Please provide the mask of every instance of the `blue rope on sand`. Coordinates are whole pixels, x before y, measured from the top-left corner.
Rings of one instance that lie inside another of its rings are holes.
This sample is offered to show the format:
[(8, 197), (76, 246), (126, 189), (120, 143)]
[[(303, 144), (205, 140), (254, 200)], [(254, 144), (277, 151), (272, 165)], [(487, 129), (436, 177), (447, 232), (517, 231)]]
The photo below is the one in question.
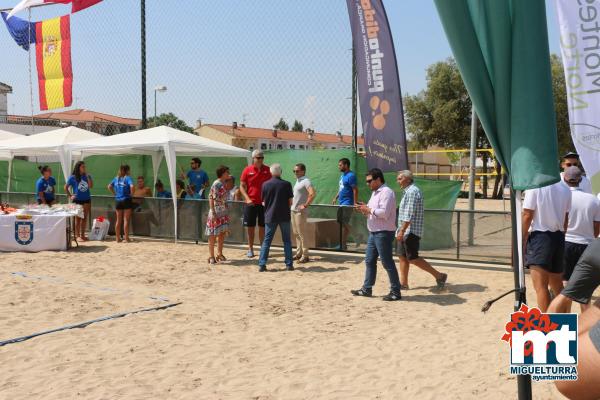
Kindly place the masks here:
[(120, 318), (128, 315), (152, 311), (162, 310), (182, 304), (182, 301), (161, 306), (125, 312), (95, 319), (81, 323), (69, 325), (62, 327), (37, 333), (3, 341), (0, 341), (0, 347), (10, 344), (22, 342), (39, 336), (57, 332), (67, 330), (79, 328), (84, 328), (91, 324), (108, 320)]

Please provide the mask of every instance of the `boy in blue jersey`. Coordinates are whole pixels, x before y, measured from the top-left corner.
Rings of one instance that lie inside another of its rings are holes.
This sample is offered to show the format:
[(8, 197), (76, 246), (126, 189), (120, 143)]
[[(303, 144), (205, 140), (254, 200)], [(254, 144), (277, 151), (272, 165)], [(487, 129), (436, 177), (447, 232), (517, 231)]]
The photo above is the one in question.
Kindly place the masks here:
[(184, 177), (183, 173), (181, 177), (183, 179), (188, 178), (189, 184), (195, 186), (195, 192), (200, 194), (200, 196), (203, 200), (205, 198), (204, 191), (209, 185), (209, 179), (208, 175), (205, 171), (200, 168), (202, 163), (199, 158), (193, 158), (190, 164), (191, 168)]
[(357, 179), (355, 173), (350, 170), (350, 160), (346, 158), (341, 158), (338, 163), (338, 167), (341, 173), (338, 192), (334, 198), (332, 204), (338, 203), (341, 207), (338, 207), (337, 220), (342, 226), (342, 236), (339, 250), (347, 250), (347, 241), (350, 231), (350, 227), (349, 223), (353, 212), (353, 207), (358, 201), (358, 194)]

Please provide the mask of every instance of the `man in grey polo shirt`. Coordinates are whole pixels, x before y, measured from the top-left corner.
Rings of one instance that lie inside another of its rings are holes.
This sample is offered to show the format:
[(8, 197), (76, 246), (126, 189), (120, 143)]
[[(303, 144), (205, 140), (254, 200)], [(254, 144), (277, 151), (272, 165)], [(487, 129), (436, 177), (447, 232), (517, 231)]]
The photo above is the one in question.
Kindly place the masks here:
[(316, 192), (310, 180), (305, 176), (306, 172), (306, 166), (302, 163), (297, 163), (294, 168), (294, 173), (297, 179), (293, 189), (294, 194), (291, 211), (292, 225), (296, 241), (296, 251), (294, 259), (301, 263), (309, 262), (309, 248), (306, 239), (306, 233), (308, 214), (308, 208), (316, 196)]

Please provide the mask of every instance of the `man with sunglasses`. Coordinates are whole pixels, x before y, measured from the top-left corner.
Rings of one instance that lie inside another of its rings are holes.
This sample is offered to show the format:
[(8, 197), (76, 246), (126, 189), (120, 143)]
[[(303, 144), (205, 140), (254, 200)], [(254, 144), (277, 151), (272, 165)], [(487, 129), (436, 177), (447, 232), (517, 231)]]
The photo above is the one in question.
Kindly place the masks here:
[(195, 193), (198, 193), (203, 200), (205, 198), (204, 193), (205, 189), (210, 185), (208, 174), (201, 168), (202, 161), (198, 158), (192, 158), (190, 165), (191, 169), (189, 170), (185, 176), (181, 173), (181, 179), (183, 180), (187, 178), (190, 186), (193, 186), (195, 189)]
[(306, 172), (306, 166), (302, 162), (295, 165), (293, 172), (296, 177), (296, 182), (293, 188), (293, 199), (291, 213), (292, 223), (292, 227), (296, 240), (296, 252), (294, 259), (301, 263), (309, 262), (309, 249), (306, 241), (307, 237), (306, 233), (308, 214), (308, 208), (316, 196), (316, 192), (310, 180), (305, 176)]
[(366, 270), (363, 286), (357, 290), (350, 290), (353, 296), (372, 297), (372, 288), (376, 282), (377, 262), (379, 257), (389, 277), (391, 289), (389, 294), (383, 297), (383, 301), (394, 301), (401, 300), (400, 285), (399, 277), (393, 257), (393, 245), (396, 228), (395, 218), (396, 212), (396, 206), (395, 193), (386, 185), (383, 173), (380, 169), (374, 168), (368, 172), (366, 179), (367, 184), (372, 193), (368, 204), (359, 204), (355, 206), (355, 210), (366, 216), (369, 233), (365, 257)]
[(264, 153), (257, 149), (252, 154), (253, 164), (246, 167), (243, 171), (240, 180), (240, 192), (243, 197), (246, 204), (244, 209), (243, 224), (247, 227), (248, 245), (247, 257), (250, 258), (254, 257), (254, 250), (255, 228), (258, 221), (260, 243), (263, 243), (265, 232), (265, 214), (262, 196), (262, 188), (264, 183), (272, 178), (271, 172), (269, 167), (263, 163), (264, 159)]
[[(569, 152), (563, 156), (563, 160), (561, 164), (562, 171), (560, 175), (561, 177), (561, 181), (566, 185), (564, 178), (564, 172), (567, 168), (572, 167), (577, 167), (581, 169), (580, 163), (580, 159), (578, 154), (574, 152)], [(584, 192), (592, 194), (592, 188), (590, 180), (584, 175), (582, 175), (582, 179), (579, 185), (579, 189)]]

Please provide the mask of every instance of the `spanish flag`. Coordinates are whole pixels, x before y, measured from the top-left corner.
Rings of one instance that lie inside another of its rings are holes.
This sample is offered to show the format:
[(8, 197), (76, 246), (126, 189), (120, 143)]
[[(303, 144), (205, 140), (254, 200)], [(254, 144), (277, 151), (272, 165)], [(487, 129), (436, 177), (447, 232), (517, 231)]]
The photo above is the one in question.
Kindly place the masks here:
[(72, 86), (73, 80), (71, 56), (70, 15), (38, 22), (35, 24), (36, 62), (38, 75), (40, 110), (47, 110), (68, 107), (72, 105)]

